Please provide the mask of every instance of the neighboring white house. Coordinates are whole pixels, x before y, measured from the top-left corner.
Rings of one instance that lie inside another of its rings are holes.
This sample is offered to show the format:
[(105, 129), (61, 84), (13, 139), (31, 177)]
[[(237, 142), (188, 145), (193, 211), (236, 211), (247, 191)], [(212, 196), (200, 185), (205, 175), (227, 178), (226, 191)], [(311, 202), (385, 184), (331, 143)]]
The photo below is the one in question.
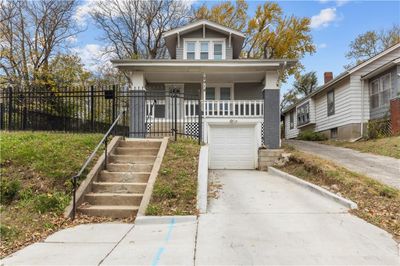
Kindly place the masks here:
[[(257, 150), (263, 143), (272, 150), (280, 147), (280, 126), (278, 72), (285, 67), (295, 64), (297, 60), (275, 59), (271, 60), (239, 59), (245, 37), (243, 33), (207, 20), (201, 20), (167, 32), (163, 36), (171, 59), (136, 60), (132, 59), (116, 60), (111, 61), (114, 65), (131, 77), (132, 85), (132, 90), (144, 89), (149, 92), (161, 89), (167, 91), (178, 89), (180, 93), (197, 94), (201, 103), (200, 107), (203, 112), (202, 128), (203, 141), (209, 145), (210, 155), (210, 169), (255, 169), (258, 165)], [(168, 116), (169, 102), (159, 101), (156, 107), (158, 118)], [(188, 126), (198, 129), (199, 125), (185, 124), (185, 131)], [(194, 110), (200, 109), (196, 104)], [(190, 107), (184, 110), (192, 110)], [(185, 116), (191, 115), (186, 112)]]
[(285, 134), (285, 139), (296, 138), (301, 131), (306, 130), (310, 130), (323, 133), (330, 138), (347, 139), (355, 139), (366, 134), (366, 123), (371, 119), (378, 119), (390, 116), (389, 104), (391, 99), (398, 97), (400, 93), (400, 43), (399, 43), (332, 79), (332, 72), (326, 72), (324, 76), (325, 80), (325, 84), (309, 95), (283, 111)]

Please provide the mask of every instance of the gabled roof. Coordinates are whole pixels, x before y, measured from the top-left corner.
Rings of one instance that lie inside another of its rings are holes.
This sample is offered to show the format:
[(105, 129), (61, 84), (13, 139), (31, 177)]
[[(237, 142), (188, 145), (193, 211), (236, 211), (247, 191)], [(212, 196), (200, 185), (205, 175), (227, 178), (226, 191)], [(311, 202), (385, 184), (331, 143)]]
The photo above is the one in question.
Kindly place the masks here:
[(353, 67), (348, 70), (343, 72), (333, 79), (325, 84), (318, 87), (315, 91), (299, 100), (281, 112), (284, 114), (296, 107), (296, 106), (310, 98), (324, 90), (329, 88), (333, 85), (340, 81), (349, 76), (353, 73), (357, 71), (375, 61), (389, 53), (399, 48), (400, 48), (400, 43), (398, 43), (381, 52), (367, 60)]
[(222, 25), (205, 19), (202, 19), (197, 21), (193, 22), (181, 27), (165, 32), (163, 35), (164, 38), (178, 33), (182, 33), (189, 32), (196, 29), (203, 27), (203, 25), (207, 26), (218, 31), (224, 32), (228, 34), (232, 34), (245, 38), (245, 35), (241, 32), (231, 28)]

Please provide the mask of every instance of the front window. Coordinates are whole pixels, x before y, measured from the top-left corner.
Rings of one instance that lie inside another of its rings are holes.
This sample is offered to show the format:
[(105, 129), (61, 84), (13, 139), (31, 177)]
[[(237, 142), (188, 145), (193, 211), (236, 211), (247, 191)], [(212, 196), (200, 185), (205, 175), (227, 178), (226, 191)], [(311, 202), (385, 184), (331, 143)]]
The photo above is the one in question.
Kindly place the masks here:
[(310, 106), (309, 102), (306, 103), (297, 108), (297, 125), (300, 126), (306, 124), (308, 124), (310, 121)]
[(211, 87), (207, 87), (206, 90), (206, 100), (215, 100), (215, 88)]
[(294, 127), (294, 114), (293, 110), (290, 114), (290, 129), (293, 129)]
[(209, 46), (208, 42), (201, 42), (201, 48), (200, 55), (200, 59), (205, 60), (207, 60), (209, 58), (208, 55), (209, 54), (208, 50), (208, 46)]
[(220, 90), (220, 100), (230, 100), (231, 98), (231, 88), (229, 87), (221, 87)]
[(389, 73), (387, 74), (374, 80), (370, 83), (370, 91), (369, 89), (370, 97), (370, 105), (371, 109), (380, 108), (378, 107), (386, 106), (389, 104), (391, 91), (391, 74)]
[(223, 59), (222, 58), (222, 43), (214, 43), (214, 59), (219, 60)]
[(196, 42), (187, 42), (186, 45), (187, 45), (186, 48), (186, 55), (187, 59), (194, 60), (195, 58), (195, 52)]
[(327, 112), (328, 116), (334, 115), (335, 113), (335, 101), (334, 90), (332, 90), (327, 93)]

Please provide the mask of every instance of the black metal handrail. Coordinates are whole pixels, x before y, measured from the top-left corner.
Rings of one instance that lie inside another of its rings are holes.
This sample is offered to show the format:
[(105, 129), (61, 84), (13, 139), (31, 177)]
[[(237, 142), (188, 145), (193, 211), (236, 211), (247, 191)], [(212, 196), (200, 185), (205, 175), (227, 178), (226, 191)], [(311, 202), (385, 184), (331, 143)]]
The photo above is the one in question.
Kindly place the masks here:
[(108, 168), (107, 167), (107, 144), (108, 146), (107, 140), (110, 135), (113, 131), (113, 130), (118, 123), (120, 119), (124, 116), (126, 110), (122, 110), (119, 114), (103, 137), (94, 150), (91, 155), (90, 155), (82, 166), (80, 170), (76, 175), (71, 178), (72, 179), (73, 189), (73, 199), (72, 216), (72, 220), (76, 219), (75, 218), (76, 210), (76, 197), (77, 183), (77, 179), (81, 176), (95, 156), (102, 145), (104, 142), (105, 146), (105, 148), (104, 155), (105, 153), (104, 164), (104, 169)]

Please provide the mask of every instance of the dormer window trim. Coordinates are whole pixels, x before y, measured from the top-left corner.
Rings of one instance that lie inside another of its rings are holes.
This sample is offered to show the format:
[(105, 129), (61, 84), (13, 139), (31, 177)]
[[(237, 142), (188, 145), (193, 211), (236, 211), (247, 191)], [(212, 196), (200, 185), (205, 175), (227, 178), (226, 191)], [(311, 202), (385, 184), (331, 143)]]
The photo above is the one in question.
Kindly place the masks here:
[(201, 59), (204, 60), (214, 60), (214, 48), (214, 44), (222, 44), (222, 59), (215, 59), (216, 60), (225, 60), (226, 58), (226, 39), (224, 38), (183, 38), (183, 59), (187, 61), (187, 44), (191, 42), (195, 42), (195, 60), (200, 60), (201, 58), (201, 43), (206, 42), (208, 42), (208, 59)]

